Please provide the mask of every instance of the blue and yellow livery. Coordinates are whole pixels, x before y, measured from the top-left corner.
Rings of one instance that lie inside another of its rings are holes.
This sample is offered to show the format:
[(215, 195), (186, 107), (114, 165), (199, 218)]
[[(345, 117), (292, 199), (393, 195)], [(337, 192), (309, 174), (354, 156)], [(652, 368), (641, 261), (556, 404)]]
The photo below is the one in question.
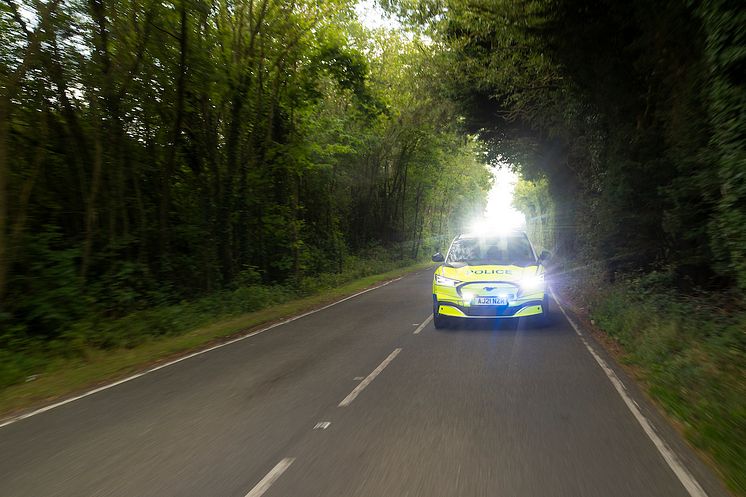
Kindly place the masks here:
[(497, 235), (460, 235), (453, 240), (446, 256), (436, 252), (432, 260), (443, 264), (435, 271), (433, 283), (433, 315), (435, 328), (445, 328), (452, 318), (470, 319), (475, 318), (516, 318), (534, 316), (545, 319), (549, 310), (549, 301), (544, 263), (550, 255), (545, 251), (538, 256), (524, 232), (511, 232)]

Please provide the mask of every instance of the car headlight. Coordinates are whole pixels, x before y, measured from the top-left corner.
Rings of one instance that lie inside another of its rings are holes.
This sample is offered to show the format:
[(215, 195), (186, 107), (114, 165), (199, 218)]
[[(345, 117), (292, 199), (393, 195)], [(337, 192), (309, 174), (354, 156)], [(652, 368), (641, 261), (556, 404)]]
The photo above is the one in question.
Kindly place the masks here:
[(435, 281), (437, 285), (452, 287), (454, 287), (461, 283), (461, 281), (449, 278), (435, 274)]
[(527, 293), (539, 291), (544, 291), (545, 281), (544, 274), (531, 275), (524, 277), (520, 282), (520, 287), (523, 293)]

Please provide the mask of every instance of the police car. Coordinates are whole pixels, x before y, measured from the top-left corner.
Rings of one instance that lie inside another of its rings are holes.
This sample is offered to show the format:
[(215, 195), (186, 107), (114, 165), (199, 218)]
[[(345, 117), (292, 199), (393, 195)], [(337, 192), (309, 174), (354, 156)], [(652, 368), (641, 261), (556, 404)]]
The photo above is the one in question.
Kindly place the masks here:
[(546, 286), (545, 265), (550, 253), (543, 251), (538, 257), (525, 232), (517, 231), (492, 235), (478, 234), (465, 234), (457, 236), (452, 242), (446, 256), (436, 253), (431, 260), (442, 263), (435, 272), (432, 289), (434, 326), (443, 329), (454, 320), (488, 318), (516, 318), (536, 316), (538, 320), (545, 320), (549, 311), (549, 298)]

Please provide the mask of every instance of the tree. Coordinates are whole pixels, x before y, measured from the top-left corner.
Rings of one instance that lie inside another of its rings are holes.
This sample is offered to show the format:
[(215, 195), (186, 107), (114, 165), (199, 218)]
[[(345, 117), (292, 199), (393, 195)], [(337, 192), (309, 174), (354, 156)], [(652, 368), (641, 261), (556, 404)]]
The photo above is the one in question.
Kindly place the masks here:
[(0, 271), (1, 323), (16, 331), (2, 339), (24, 344), (26, 339), (61, 339), (82, 319), (103, 319), (252, 282), (287, 283), (324, 271), (343, 271), (348, 255), (417, 258), (433, 236), (447, 236), (464, 213), (480, 209), (490, 182), (475, 138), (465, 138), (455, 105), (442, 94), (443, 89), (427, 77), (436, 64), (425, 42), (396, 33), (368, 32), (356, 21), (351, 0), (175, 0), (171, 2), (103, 0), (46, 3), (4, 0), (0, 14), (0, 64), (3, 80), (0, 110)]

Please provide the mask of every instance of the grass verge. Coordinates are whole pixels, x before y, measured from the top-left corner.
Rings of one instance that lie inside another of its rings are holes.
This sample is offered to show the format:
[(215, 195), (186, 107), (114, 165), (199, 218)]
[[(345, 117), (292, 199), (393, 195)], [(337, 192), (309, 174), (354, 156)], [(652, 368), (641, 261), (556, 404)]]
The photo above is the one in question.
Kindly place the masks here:
[[(0, 391), (0, 419), (21, 411), (49, 403), (54, 400), (110, 382), (151, 366), (222, 341), (231, 337), (324, 305), (401, 275), (430, 267), (430, 262), (412, 264), (377, 274), (365, 276), (334, 287), (320, 286), (308, 296), (294, 299), (278, 289), (276, 295), (288, 299), (284, 302), (271, 302), (261, 309), (246, 313), (217, 312), (202, 301), (182, 304), (165, 309), (155, 309), (128, 316), (109, 325), (127, 336), (128, 326), (135, 331), (129, 335), (140, 337), (137, 341), (127, 341), (115, 348), (104, 348), (87, 343), (78, 345), (78, 353), (52, 356), (44, 363), (44, 368), (25, 382), (8, 386)], [(174, 329), (143, 338), (141, 322), (157, 323), (160, 328), (170, 321), (162, 316), (182, 316), (174, 323)], [(193, 327), (184, 326), (184, 315), (198, 321)]]
[(722, 294), (683, 295), (673, 290), (669, 275), (662, 273), (652, 273), (608, 284), (596, 275), (586, 275), (563, 285), (574, 302), (617, 346), (616, 355), (645, 386), (648, 393), (682, 428), (686, 438), (710, 460), (723, 477), (726, 483), (737, 495), (746, 496), (746, 365), (746, 304), (742, 296)]

